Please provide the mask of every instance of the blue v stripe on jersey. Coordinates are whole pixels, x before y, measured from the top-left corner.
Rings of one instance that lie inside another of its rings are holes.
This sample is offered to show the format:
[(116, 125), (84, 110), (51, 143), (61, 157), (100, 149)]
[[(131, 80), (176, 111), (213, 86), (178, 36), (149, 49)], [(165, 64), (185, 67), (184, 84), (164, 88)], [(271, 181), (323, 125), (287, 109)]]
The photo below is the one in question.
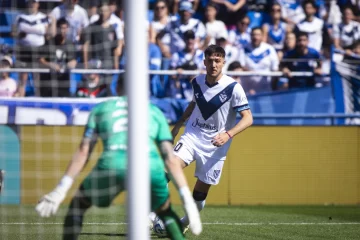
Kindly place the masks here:
[(206, 120), (210, 117), (226, 102), (231, 99), (234, 87), (235, 87), (236, 83), (237, 82), (234, 82), (230, 84), (208, 101), (205, 98), (198, 83), (197, 83), (195, 78), (192, 82), (193, 87), (194, 91), (195, 99), (201, 113), (202, 117)]

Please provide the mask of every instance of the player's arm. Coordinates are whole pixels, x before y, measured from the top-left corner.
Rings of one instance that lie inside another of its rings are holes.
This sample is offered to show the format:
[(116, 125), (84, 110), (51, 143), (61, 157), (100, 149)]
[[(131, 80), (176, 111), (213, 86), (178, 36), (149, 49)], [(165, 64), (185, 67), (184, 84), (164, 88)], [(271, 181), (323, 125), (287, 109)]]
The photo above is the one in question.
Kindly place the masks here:
[(196, 104), (195, 100), (194, 102), (193, 100), (188, 106), (181, 117), (177, 122), (172, 130), (172, 134), (173, 138), (175, 138), (179, 131), (181, 127), (184, 123), (187, 119), (188, 120), (192, 113), (195, 108)]
[(241, 118), (241, 119), (232, 129), (228, 130), (227, 131), (230, 136), (233, 137), (235, 136), (249, 127), (253, 124), (253, 119), (252, 114), (250, 109), (247, 109), (240, 112)]
[(84, 167), (87, 161), (89, 153), (92, 149), (93, 145), (92, 143), (96, 136), (95, 112), (92, 111), (89, 118), (84, 134), (83, 138), (80, 144), (67, 168), (64, 175), (61, 179), (57, 186), (52, 191), (41, 198), (35, 209), (41, 217), (50, 217), (51, 215), (55, 215), (60, 205), (65, 198), (67, 193), (71, 187), (73, 183), (75, 178), (81, 171)]

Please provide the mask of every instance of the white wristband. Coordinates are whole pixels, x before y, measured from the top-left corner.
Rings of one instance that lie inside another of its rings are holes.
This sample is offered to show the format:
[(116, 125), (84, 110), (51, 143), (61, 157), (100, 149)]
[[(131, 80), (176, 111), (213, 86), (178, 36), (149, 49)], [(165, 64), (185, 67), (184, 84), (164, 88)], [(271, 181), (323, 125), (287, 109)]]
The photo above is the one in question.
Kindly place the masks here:
[(74, 180), (69, 176), (65, 175), (65, 177), (64, 175), (57, 186), (57, 190), (58, 188), (59, 190), (64, 192), (67, 193), (69, 189), (70, 189), (72, 185)]

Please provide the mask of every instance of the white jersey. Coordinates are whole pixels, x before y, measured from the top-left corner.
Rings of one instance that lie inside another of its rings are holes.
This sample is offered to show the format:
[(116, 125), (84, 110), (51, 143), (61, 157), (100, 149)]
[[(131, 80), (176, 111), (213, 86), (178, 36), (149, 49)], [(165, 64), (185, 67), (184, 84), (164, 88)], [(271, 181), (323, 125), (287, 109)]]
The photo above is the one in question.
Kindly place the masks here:
[(36, 47), (41, 46), (45, 44), (45, 36), (47, 27), (49, 24), (49, 18), (43, 13), (39, 12), (35, 14), (21, 14), (16, 18), (15, 23), (17, 27), (18, 32), (22, 32), (26, 33), (26, 36), (18, 41), (18, 44), (24, 46), (31, 46)]
[(311, 22), (304, 20), (297, 24), (296, 26), (299, 30), (303, 32), (308, 33), (309, 41), (309, 42), (308, 46), (312, 48), (313, 48), (319, 52), (321, 52), (321, 49), (323, 40), (322, 33), (323, 35), (324, 22), (323, 20), (316, 17), (314, 17), (312, 22)]
[(196, 106), (187, 123), (182, 139), (191, 144), (195, 151), (202, 155), (220, 160), (225, 160), (227, 152), (230, 146), (231, 141), (229, 141), (221, 147), (214, 146), (211, 142), (216, 135), (231, 129), (236, 125), (236, 113), (248, 109), (249, 109), (248, 101), (241, 85), (232, 78), (224, 74), (219, 81), (215, 85), (209, 86), (205, 80), (206, 74), (202, 75), (198, 75), (192, 82), (194, 93), (193, 101), (196, 102)]
[(87, 11), (83, 8), (77, 4), (74, 7), (73, 11), (71, 12), (66, 8), (64, 4), (61, 5), (56, 7), (52, 10), (50, 14), (56, 18), (58, 20), (61, 18), (65, 18), (69, 22), (70, 28), (68, 39), (74, 42), (76, 42), (80, 39), (78, 35), (81, 30), (85, 28), (89, 25), (89, 21)]
[(333, 37), (340, 40), (340, 45), (343, 47), (348, 47), (352, 45), (355, 42), (360, 39), (360, 23), (359, 23), (355, 21), (350, 21), (350, 23), (346, 25), (342, 23), (336, 26), (334, 26), (333, 31)]

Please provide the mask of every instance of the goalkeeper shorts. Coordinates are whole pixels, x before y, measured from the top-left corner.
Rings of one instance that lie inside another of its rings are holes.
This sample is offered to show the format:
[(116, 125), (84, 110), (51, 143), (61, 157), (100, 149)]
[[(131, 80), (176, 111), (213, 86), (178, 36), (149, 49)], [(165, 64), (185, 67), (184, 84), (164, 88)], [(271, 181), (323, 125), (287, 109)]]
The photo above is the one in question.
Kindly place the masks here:
[[(92, 171), (86, 178), (83, 182), (80, 188), (85, 197), (87, 197), (93, 206), (94, 205), (100, 207), (108, 207), (112, 202), (122, 191), (126, 190), (126, 169), (102, 169), (95, 167)], [(164, 171), (151, 171), (151, 210), (155, 210), (164, 204), (169, 197), (169, 191), (167, 187), (167, 182)]]

